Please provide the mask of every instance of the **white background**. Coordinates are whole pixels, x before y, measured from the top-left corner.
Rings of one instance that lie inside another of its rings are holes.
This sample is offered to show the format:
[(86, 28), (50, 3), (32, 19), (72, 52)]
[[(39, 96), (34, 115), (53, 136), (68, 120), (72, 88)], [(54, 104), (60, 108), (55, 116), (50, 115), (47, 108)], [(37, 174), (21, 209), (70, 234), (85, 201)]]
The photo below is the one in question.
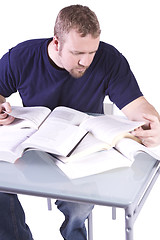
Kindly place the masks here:
[[(130, 64), (132, 70), (137, 79), (143, 93), (150, 103), (154, 105), (160, 113), (159, 98), (159, 70), (160, 40), (159, 27), (160, 23), (159, 4), (159, 0), (104, 0), (106, 1), (84, 0), (75, 1), (71, 0), (58, 0), (60, 1), (50, 0), (41, 1), (37, 0), (6, 0), (0, 2), (0, 57), (12, 47), (25, 40), (37, 38), (49, 37), (53, 36), (53, 31), (55, 19), (59, 10), (65, 6), (78, 3), (84, 5), (88, 5), (97, 15), (99, 19), (102, 31), (100, 39), (113, 45), (126, 57)], [(62, 215), (56, 210), (49, 212), (47, 211), (46, 200), (32, 197), (21, 197), (25, 208), (28, 222), (34, 235), (34, 240), (49, 240), (54, 239), (58, 240), (62, 239), (58, 231), (58, 227), (63, 219)], [(135, 226), (135, 240), (145, 239), (147, 240), (154, 239), (158, 239), (159, 218), (155, 219), (160, 212), (160, 208), (158, 205), (160, 199), (159, 194), (159, 186), (158, 181), (155, 188), (140, 215)], [(115, 222), (111, 222), (111, 214), (110, 209), (102, 207), (97, 207), (94, 211), (95, 216), (94, 218), (95, 224), (94, 226), (95, 236), (94, 240), (105, 239), (124, 239), (123, 231), (121, 229), (124, 223), (120, 221), (121, 217)], [(14, 104), (21, 104), (15, 97), (12, 100)], [(156, 206), (159, 211), (156, 213)], [(119, 214), (123, 214), (122, 209)]]

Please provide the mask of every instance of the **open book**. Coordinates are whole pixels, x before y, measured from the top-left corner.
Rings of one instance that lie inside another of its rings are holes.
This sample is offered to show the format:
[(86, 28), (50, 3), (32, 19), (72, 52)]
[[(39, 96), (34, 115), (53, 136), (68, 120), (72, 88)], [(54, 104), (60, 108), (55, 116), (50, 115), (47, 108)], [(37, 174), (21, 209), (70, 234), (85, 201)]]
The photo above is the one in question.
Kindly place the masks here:
[(15, 119), (13, 123), (9, 125), (3, 126), (2, 128), (7, 130), (7, 128), (14, 129), (20, 129), (27, 128), (38, 129), (40, 126), (50, 113), (52, 111), (48, 108), (44, 107), (25, 107), (13, 106), (12, 108), (12, 112), (9, 114), (14, 117), (15, 117)]
[(54, 160), (56, 164), (69, 178), (74, 179), (96, 174), (103, 172), (125, 167), (131, 167), (135, 159), (136, 155), (143, 152), (148, 154), (154, 158), (158, 160), (160, 160), (160, 146), (153, 148), (148, 148), (134, 140), (135, 139), (127, 138), (123, 138), (119, 141), (118, 141), (114, 148), (110, 149), (106, 151), (102, 151), (96, 152), (87, 156), (75, 159), (65, 164), (59, 160), (55, 159)]
[(11, 162), (15, 162), (17, 158), (21, 157), (24, 151), (36, 149), (54, 154), (57, 158), (66, 163), (81, 159), (94, 153), (99, 151), (111, 149), (123, 138), (130, 138), (138, 140), (129, 132), (145, 123), (141, 122), (130, 121), (122, 117), (108, 115), (96, 116), (91, 116), (82, 112), (66, 107), (57, 107), (51, 112), (48, 108), (42, 107), (12, 107), (11, 115), (13, 115), (16, 119), (12, 124), (5, 126), (0, 126), (0, 160)]
[(11, 115), (15, 117), (15, 121), (11, 124), (6, 126), (0, 126), (0, 160), (11, 162), (13, 162), (22, 155), (25, 150), (32, 149), (37, 149), (54, 154), (59, 157), (62, 157), (61, 161), (67, 162), (80, 157), (85, 156), (97, 151), (111, 148), (115, 145), (116, 141), (125, 136), (134, 137), (128, 132), (141, 125), (142, 125), (142, 122), (134, 122), (108, 115), (100, 116), (89, 116), (89, 115), (79, 111), (65, 107), (57, 107), (51, 112), (47, 107), (12, 107)]

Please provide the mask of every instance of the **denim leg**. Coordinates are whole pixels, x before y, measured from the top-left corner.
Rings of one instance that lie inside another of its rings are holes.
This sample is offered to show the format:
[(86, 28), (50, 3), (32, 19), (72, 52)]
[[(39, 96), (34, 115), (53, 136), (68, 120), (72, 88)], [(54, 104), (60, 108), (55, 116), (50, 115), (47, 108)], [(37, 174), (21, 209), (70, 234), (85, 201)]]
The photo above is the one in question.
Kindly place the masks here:
[(94, 206), (90, 204), (68, 202), (57, 200), (55, 204), (56, 204), (59, 210), (64, 214), (65, 218), (65, 220), (62, 225), (60, 229), (60, 231), (64, 239), (69, 240), (85, 240), (87, 239), (87, 235), (85, 225), (85, 223), (84, 223), (87, 217), (88, 217)]
[(13, 194), (0, 193), (0, 240), (33, 240), (32, 235), (29, 228), (25, 222), (25, 215), (21, 205), (18, 199), (17, 195)]

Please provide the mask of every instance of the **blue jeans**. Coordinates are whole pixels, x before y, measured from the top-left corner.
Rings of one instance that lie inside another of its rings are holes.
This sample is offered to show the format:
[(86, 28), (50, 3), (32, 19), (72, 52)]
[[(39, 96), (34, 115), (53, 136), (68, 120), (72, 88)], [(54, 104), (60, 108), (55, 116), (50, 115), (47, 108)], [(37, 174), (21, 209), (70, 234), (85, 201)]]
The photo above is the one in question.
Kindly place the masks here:
[[(17, 195), (13, 194), (0, 193), (0, 240), (33, 240), (31, 232), (28, 226), (25, 222), (25, 215), (21, 205), (18, 199)], [(86, 240), (87, 238), (86, 229), (84, 223), (86, 219), (92, 210), (94, 205), (86, 204), (81, 204), (61, 201), (57, 199), (56, 204), (58, 208), (65, 216), (65, 220), (61, 226), (60, 231), (64, 239), (69, 240)]]

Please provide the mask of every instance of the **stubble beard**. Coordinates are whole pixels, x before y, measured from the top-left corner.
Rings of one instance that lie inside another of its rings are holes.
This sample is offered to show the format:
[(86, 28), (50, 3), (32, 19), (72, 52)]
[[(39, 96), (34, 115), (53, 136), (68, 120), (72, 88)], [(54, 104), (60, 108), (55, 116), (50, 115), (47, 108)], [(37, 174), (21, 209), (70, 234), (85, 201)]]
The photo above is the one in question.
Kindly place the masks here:
[(69, 72), (71, 76), (77, 79), (77, 78), (81, 78), (85, 73), (87, 69), (86, 67), (83, 71), (83, 69), (81, 70), (79, 70), (75, 68), (73, 70), (72, 68)]
[[(88, 68), (89, 67), (82, 67), (78, 66), (70, 70), (68, 70), (69, 73), (72, 77), (78, 79), (76, 78), (81, 78), (85, 73)], [(59, 53), (59, 57), (62, 57), (62, 46)]]

